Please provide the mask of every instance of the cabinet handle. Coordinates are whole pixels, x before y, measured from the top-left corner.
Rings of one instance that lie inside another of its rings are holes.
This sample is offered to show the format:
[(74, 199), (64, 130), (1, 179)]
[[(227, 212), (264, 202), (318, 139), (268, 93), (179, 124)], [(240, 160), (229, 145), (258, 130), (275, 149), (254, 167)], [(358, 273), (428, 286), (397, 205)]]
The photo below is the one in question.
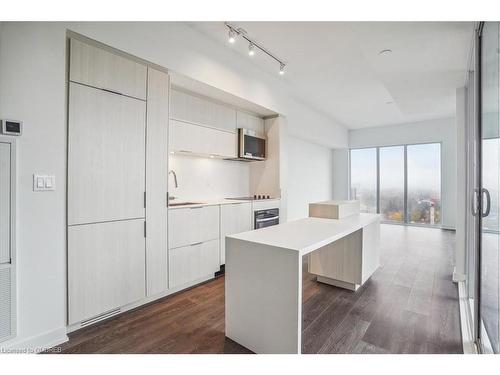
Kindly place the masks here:
[(202, 206), (199, 206), (195, 207), (190, 207), (190, 209), (200, 209), (204, 207)]
[(194, 243), (189, 246), (196, 246), (201, 244), (204, 242), (196, 242), (198, 243)]
[(102, 90), (107, 92), (119, 95), (123, 95), (123, 94), (117, 91), (112, 90), (104, 88)]

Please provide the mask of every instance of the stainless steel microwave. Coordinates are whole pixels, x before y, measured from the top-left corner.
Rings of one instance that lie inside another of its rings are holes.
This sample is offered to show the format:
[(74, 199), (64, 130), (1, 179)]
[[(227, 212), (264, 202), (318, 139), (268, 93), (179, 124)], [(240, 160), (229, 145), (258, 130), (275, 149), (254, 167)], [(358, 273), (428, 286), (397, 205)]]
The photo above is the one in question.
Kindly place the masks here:
[(238, 131), (239, 142), (238, 145), (238, 158), (242, 159), (257, 160), (266, 160), (266, 139), (258, 135), (254, 130), (239, 128)]

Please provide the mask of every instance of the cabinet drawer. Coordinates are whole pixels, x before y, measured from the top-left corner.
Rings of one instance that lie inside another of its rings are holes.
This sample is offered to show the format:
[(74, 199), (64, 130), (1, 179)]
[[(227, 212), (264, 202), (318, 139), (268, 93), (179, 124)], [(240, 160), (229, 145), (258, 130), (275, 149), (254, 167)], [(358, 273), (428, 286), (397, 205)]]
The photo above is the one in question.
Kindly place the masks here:
[(169, 250), (169, 288), (172, 289), (206, 277), (213, 277), (215, 272), (219, 271), (219, 240), (217, 239), (197, 244)]
[(219, 238), (219, 206), (206, 206), (202, 207), (174, 209), (169, 210), (168, 223), (168, 233), (169, 249), (190, 245)]
[(102, 89), (110, 90), (125, 95), (144, 100), (146, 99), (146, 87), (147, 67), (132, 60), (97, 47), (92, 46), (75, 39), (71, 39), (70, 64), (70, 80), (76, 82)]

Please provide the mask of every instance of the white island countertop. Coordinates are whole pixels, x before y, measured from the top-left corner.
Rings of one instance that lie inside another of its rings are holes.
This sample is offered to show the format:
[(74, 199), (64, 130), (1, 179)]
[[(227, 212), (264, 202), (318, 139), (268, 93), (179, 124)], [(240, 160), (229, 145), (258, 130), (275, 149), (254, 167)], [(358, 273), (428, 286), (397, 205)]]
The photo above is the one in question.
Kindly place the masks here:
[(288, 222), (281, 224), (239, 234), (227, 236), (227, 237), (250, 242), (296, 251), (303, 255), (307, 254), (322, 247), (348, 235), (380, 219), (380, 214), (373, 214), (362, 213), (341, 219), (306, 218)]

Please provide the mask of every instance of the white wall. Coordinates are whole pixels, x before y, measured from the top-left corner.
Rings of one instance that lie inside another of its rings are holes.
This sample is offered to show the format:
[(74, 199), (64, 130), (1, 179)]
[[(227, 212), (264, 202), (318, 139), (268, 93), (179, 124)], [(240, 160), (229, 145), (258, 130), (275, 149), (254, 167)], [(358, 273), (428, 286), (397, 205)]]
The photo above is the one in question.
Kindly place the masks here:
[(348, 182), (349, 174), (349, 149), (346, 148), (342, 149), (333, 149), (333, 169), (334, 173), (333, 190), (333, 199), (338, 200), (345, 200), (349, 198), (349, 180)]
[[(66, 130), (66, 30), (70, 29), (124, 51), (236, 95), (287, 116), (287, 129), (290, 134), (331, 147), (345, 147), (347, 143), (347, 130), (297, 101), (290, 94), (283, 80), (265, 73), (250, 61), (182, 23), (89, 23), (0, 23), (0, 118), (20, 119), (24, 122), (23, 134), (18, 141), (19, 160), (18, 213), (18, 339), (1, 345), (52, 345), (64, 339), (66, 320)], [(57, 190), (53, 192), (32, 193), (32, 173), (55, 174)], [(318, 190), (318, 196), (326, 192)]]
[(443, 227), (455, 228), (456, 222), (456, 154), (456, 127), (454, 118), (446, 118), (413, 123), (370, 128), (353, 130), (349, 131), (349, 148), (393, 145), (432, 142), (442, 142), (442, 191)]
[(169, 191), (171, 196), (174, 196), (182, 200), (192, 200), (197, 201), (216, 200), (229, 197), (250, 196), (250, 180), (249, 163), (182, 155), (171, 155), (169, 159), (169, 168), (174, 170), (177, 176), (178, 182), (178, 189), (175, 188), (174, 180), (172, 175), (169, 176)]
[(303, 218), (308, 216), (308, 203), (332, 199), (333, 187), (333, 153), (331, 149), (326, 147), (314, 144), (290, 136), (287, 138), (288, 158), (288, 179), (287, 194), (288, 206), (287, 219), (292, 220)]

